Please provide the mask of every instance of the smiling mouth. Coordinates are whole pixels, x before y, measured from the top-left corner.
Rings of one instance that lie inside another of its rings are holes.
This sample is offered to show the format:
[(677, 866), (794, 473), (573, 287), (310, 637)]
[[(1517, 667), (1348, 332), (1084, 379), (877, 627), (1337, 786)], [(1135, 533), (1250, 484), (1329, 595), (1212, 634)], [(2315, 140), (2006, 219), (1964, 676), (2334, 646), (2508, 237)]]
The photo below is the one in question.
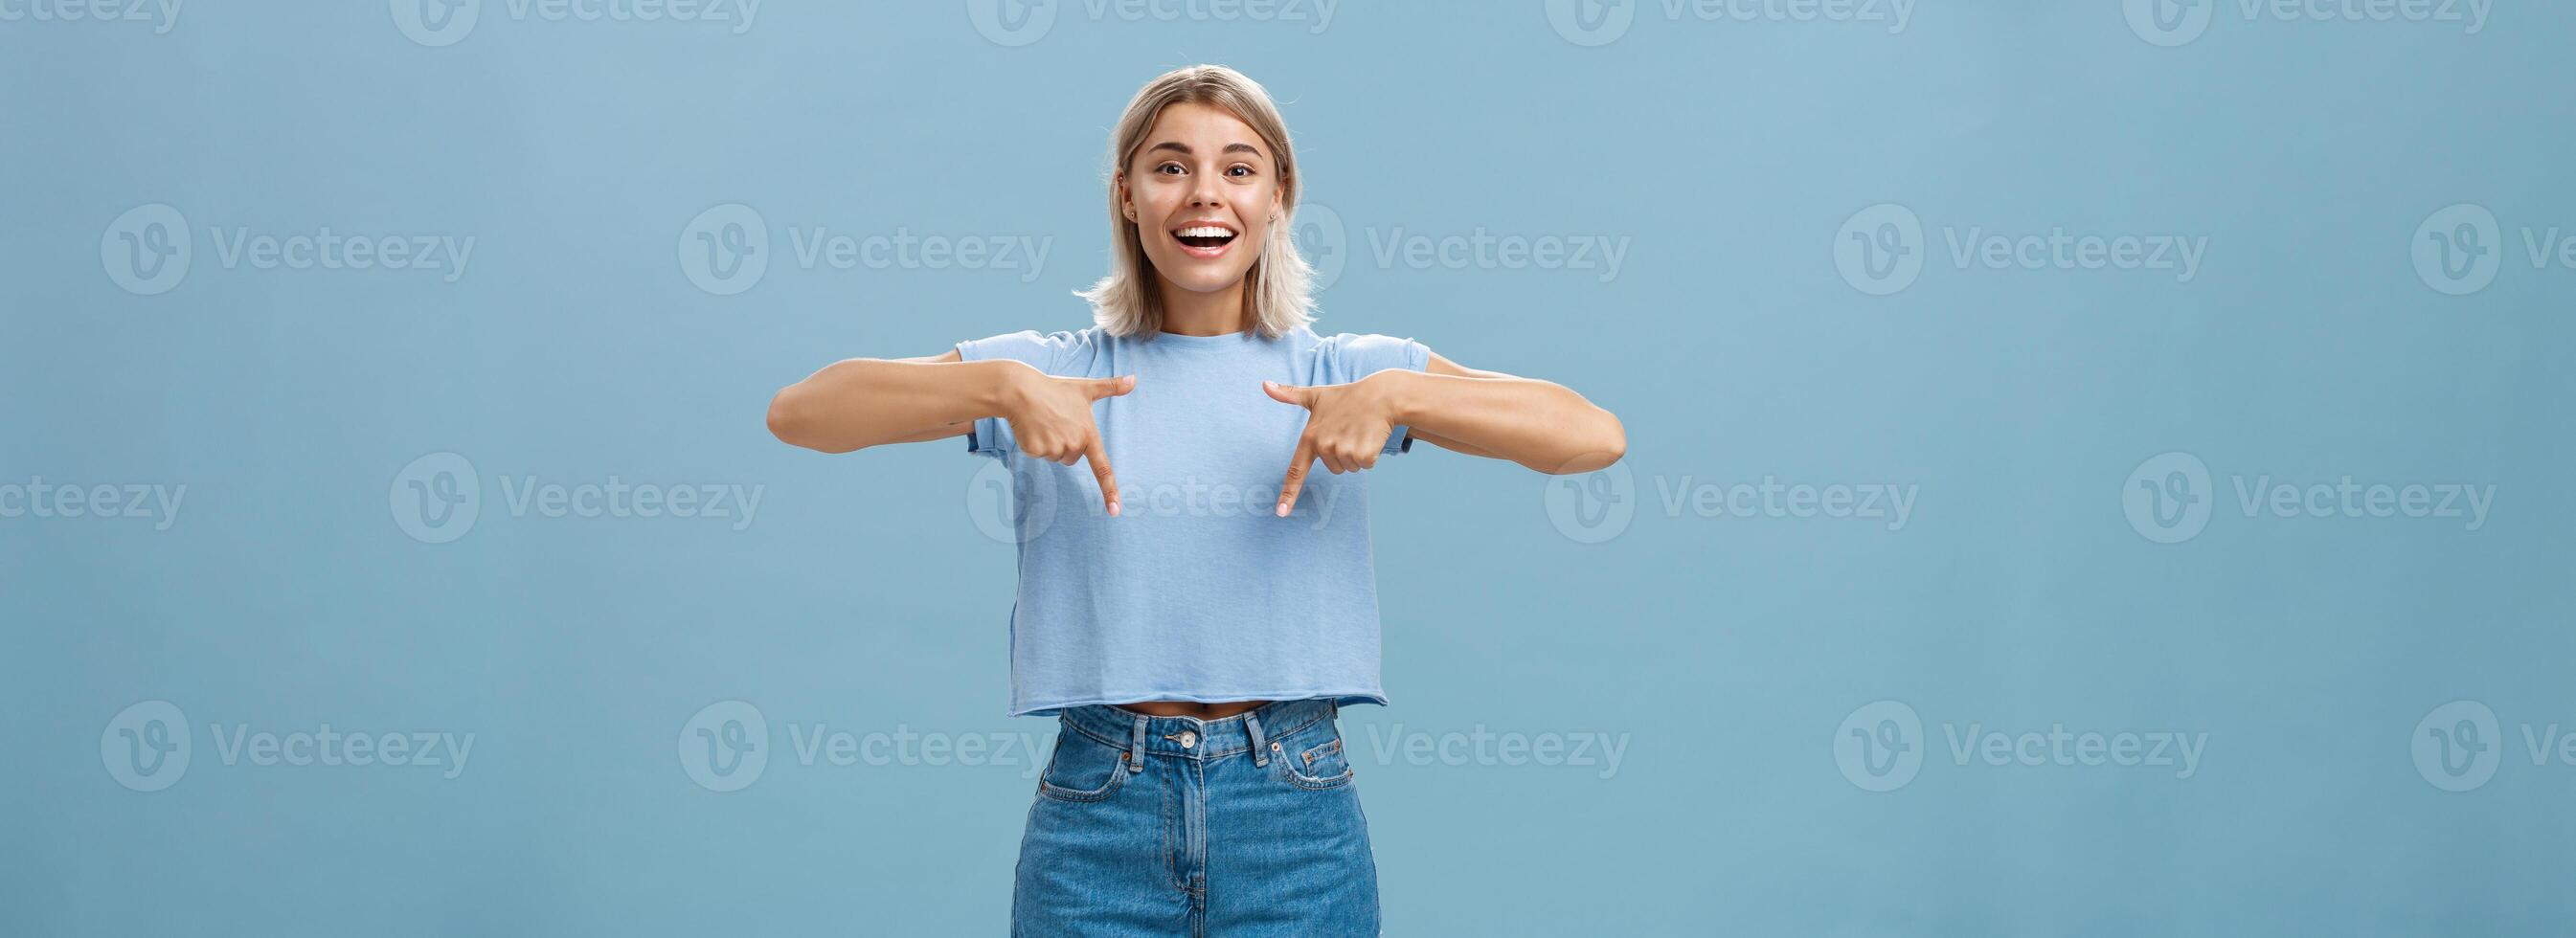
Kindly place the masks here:
[(1236, 232), (1222, 225), (1200, 224), (1184, 226), (1172, 231), (1172, 236), (1195, 256), (1210, 257), (1220, 254), (1238, 236)]

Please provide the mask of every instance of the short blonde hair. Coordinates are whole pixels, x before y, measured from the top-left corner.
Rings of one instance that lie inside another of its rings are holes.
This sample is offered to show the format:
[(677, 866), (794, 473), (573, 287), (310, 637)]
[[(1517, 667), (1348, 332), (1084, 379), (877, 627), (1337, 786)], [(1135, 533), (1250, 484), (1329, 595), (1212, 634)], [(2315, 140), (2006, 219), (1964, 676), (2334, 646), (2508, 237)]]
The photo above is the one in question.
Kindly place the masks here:
[(1161, 285), (1144, 250), (1139, 224), (1124, 217), (1115, 180), (1142, 146), (1163, 109), (1182, 102), (1224, 108), (1251, 128), (1274, 155), (1282, 211), (1270, 225), (1263, 251), (1244, 275), (1254, 330), (1264, 338), (1275, 338), (1313, 321), (1312, 268), (1297, 250), (1293, 238), (1300, 183), (1287, 130), (1273, 101), (1261, 85), (1237, 71), (1221, 65), (1197, 65), (1168, 72), (1147, 83), (1131, 101), (1112, 135), (1109, 206), (1115, 244), (1109, 274), (1078, 295), (1092, 303), (1095, 323), (1110, 335), (1150, 338), (1162, 329)]

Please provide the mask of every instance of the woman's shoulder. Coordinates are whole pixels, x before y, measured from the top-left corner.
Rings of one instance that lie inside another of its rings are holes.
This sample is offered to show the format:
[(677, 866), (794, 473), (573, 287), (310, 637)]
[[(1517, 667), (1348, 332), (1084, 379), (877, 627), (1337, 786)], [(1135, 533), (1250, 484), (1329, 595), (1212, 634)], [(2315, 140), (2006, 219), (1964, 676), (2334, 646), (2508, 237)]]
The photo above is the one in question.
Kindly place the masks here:
[(956, 344), (962, 360), (971, 361), (1004, 358), (1025, 362), (1045, 373), (1056, 374), (1087, 363), (1100, 349), (1114, 340), (1097, 324), (1079, 329), (1056, 329), (1043, 331), (1031, 328), (960, 341)]
[(1413, 338), (1376, 333), (1337, 332), (1316, 337), (1314, 348), (1318, 354), (1333, 364), (1335, 373), (1345, 376), (1341, 380), (1353, 380), (1381, 370), (1398, 368), (1421, 371), (1427, 367), (1428, 347)]

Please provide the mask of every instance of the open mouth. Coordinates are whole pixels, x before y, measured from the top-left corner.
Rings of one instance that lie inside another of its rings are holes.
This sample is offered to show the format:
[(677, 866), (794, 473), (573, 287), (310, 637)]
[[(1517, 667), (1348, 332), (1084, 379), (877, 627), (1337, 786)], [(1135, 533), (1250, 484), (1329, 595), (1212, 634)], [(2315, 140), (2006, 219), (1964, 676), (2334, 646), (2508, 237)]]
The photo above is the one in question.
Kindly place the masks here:
[(1213, 257), (1222, 254), (1238, 235), (1236, 231), (1222, 224), (1201, 223), (1184, 226), (1173, 230), (1172, 235), (1191, 255), (1202, 257)]

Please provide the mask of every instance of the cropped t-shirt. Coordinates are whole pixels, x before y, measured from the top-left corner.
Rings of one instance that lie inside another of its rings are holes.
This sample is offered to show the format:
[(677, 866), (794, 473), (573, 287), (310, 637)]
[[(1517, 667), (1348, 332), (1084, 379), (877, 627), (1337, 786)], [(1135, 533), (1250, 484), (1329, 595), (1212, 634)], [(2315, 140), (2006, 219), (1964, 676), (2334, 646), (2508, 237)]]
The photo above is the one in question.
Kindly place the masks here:
[[(1067, 466), (1021, 454), (1007, 419), (976, 419), (967, 438), (970, 452), (1003, 460), (1011, 475), (1018, 583), (1010, 618), (1011, 715), (1047, 715), (1075, 705), (1160, 700), (1217, 701), (1321, 698), (1343, 703), (1386, 703), (1380, 680), (1380, 619), (1374, 577), (1366, 470), (1334, 474), (1315, 461), (1291, 516), (1275, 515), (1278, 490), (1310, 411), (1266, 395), (1262, 380), (1300, 386), (1346, 383), (1385, 369), (1425, 370), (1429, 349), (1414, 339), (1344, 333), (1325, 337), (1304, 326), (1271, 340), (1248, 331), (1216, 336), (1117, 337), (1097, 327), (1076, 332), (1027, 330), (957, 343), (963, 361), (1014, 359), (1052, 376), (1100, 378), (1136, 375), (1133, 390), (1094, 402), (1094, 419), (1121, 494), (1121, 514), (1108, 517), (1099, 485), (1086, 461)], [(1387, 455), (1409, 451), (1408, 427), (1395, 426), (1383, 447)]]

